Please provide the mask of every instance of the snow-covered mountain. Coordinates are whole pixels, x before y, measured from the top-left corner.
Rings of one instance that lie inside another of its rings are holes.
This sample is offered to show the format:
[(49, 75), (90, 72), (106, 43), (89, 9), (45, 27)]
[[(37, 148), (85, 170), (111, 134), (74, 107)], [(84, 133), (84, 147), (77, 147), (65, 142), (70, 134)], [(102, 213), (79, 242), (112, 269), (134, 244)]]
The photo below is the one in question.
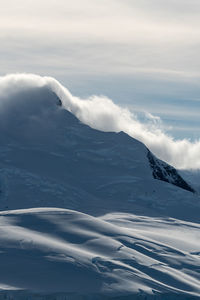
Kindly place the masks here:
[[(98, 214), (116, 211), (124, 211), (142, 214), (171, 216), (189, 219), (188, 209), (195, 210), (192, 214), (193, 218), (198, 217), (196, 205), (200, 203), (191, 186), (184, 181), (174, 168), (159, 160), (141, 143), (124, 133), (103, 132), (93, 129), (82, 123), (72, 114), (63, 107), (59, 98), (47, 87), (33, 89), (14, 94), (12, 101), (2, 100), (4, 105), (0, 110), (0, 135), (1, 143), (0, 154), (1, 182), (0, 209), (14, 209), (36, 207), (40, 206), (69, 208), (92, 214)], [(178, 199), (181, 199), (181, 207)], [(184, 206), (188, 206), (187, 211)]]
[(66, 110), (57, 94), (48, 87), (34, 87), (21, 90), (14, 90), (9, 97), (0, 94), (0, 241), (0, 289), (0, 297), (12, 297), (25, 300), (28, 295), (37, 299), (43, 294), (44, 299), (80, 299), (105, 299), (110, 296), (116, 299), (146, 299), (147, 294), (149, 299), (172, 299), (193, 299), (200, 297), (200, 255), (199, 228), (200, 200), (192, 185), (187, 183), (173, 167), (158, 159), (143, 144), (124, 133), (104, 132), (96, 130), (82, 123), (70, 112)]

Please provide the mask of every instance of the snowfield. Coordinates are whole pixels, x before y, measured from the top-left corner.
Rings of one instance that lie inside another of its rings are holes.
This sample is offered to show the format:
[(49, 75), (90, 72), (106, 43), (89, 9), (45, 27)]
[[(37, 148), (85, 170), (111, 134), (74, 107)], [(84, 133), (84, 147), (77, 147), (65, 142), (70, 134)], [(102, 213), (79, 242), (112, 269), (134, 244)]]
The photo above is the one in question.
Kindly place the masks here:
[[(5, 86), (0, 83), (0, 299), (19, 300), (102, 300), (106, 299), (157, 300), (187, 300), (200, 299), (200, 201), (198, 183), (188, 179), (189, 175), (183, 172), (184, 180), (176, 169), (157, 158), (144, 144), (122, 132), (105, 132), (96, 130), (80, 122), (82, 120), (80, 107), (85, 105), (83, 100), (75, 101), (75, 97), (65, 94), (68, 99), (68, 111), (59, 96), (67, 92), (54, 83), (52, 87), (44, 82), (38, 85), (25, 75), (21, 77), (15, 76)], [(97, 122), (112, 122), (107, 114), (101, 113)], [(86, 104), (84, 111), (90, 114)]]
[(70, 210), (53, 208), (36, 208), (21, 210), (0, 212), (0, 277), (1, 295), (14, 295), (14, 299), (24, 294), (19, 290), (27, 290), (35, 296), (53, 294), (59, 296), (62, 292), (62, 297), (70, 296), (66, 299), (99, 299), (99, 297), (111, 297), (128, 296), (136, 300), (136, 296), (140, 295), (140, 299), (168, 299), (167, 295), (173, 295), (172, 300), (181, 295), (188, 298), (180, 299), (193, 299), (192, 296), (200, 297), (200, 224), (186, 222), (170, 218), (153, 218), (122, 213), (105, 215), (100, 217), (96, 217)]

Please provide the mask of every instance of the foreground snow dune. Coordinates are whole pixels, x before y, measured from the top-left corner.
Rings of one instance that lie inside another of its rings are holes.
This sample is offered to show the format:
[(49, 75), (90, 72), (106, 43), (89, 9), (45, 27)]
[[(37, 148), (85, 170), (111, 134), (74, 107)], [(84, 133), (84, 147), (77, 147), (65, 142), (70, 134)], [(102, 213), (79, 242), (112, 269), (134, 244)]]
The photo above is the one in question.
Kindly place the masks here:
[(68, 209), (48, 208), (35, 208), (12, 211), (5, 211), (0, 213), (0, 299), (106, 299), (112, 297), (119, 299), (199, 299), (200, 293), (200, 225), (171, 218), (158, 218), (139, 216), (123, 213), (112, 213), (99, 217), (95, 217)]

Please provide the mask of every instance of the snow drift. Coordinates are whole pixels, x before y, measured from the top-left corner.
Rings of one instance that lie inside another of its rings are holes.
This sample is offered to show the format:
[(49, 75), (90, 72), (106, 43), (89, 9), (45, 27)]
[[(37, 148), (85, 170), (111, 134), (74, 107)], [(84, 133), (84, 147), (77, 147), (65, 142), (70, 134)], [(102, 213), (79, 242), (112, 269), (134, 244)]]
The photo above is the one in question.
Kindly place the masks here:
[[(141, 141), (160, 158), (178, 168), (199, 169), (200, 167), (200, 142), (198, 141), (193, 143), (187, 140), (175, 140), (171, 137), (167, 135), (159, 128), (155, 126), (149, 126), (138, 121), (136, 116), (127, 109), (116, 105), (110, 99), (103, 97), (93, 96), (87, 99), (81, 99), (70, 94), (70, 92), (57, 81), (55, 79), (48, 77), (41, 77), (36, 75), (26, 74), (18, 74), (14, 75), (9, 75), (0, 78), (0, 110), (1, 118), (3, 116), (4, 122), (8, 118), (4, 125), (1, 122), (1, 126), (9, 126), (10, 120), (17, 115), (19, 110), (23, 113), (25, 118), (26, 112), (26, 103), (23, 102), (23, 93), (26, 91), (33, 94), (35, 88), (49, 89), (55, 93), (61, 100), (65, 108), (71, 112), (84, 123), (96, 129), (107, 131), (112, 131), (116, 132), (123, 131), (135, 138)], [(8, 112), (8, 107), (12, 107), (13, 111), (12, 115), (5, 113)], [(43, 111), (43, 115), (48, 110), (47, 106)], [(23, 103), (23, 107), (20, 106)], [(31, 105), (36, 105), (32, 103)]]
[(200, 262), (200, 225), (193, 223), (185, 222), (174, 219), (166, 219), (143, 217), (130, 214), (109, 214), (96, 218), (86, 214), (64, 209), (42, 208), (34, 209), (0, 212), (0, 297), (11, 296), (15, 299), (23, 299), (23, 294), (33, 295), (33, 299), (51, 299), (47, 294), (53, 294), (52, 299), (106, 299), (107, 296), (122, 300), (126, 296), (131, 299), (167, 299), (197, 299), (200, 295), (200, 278), (199, 274)]

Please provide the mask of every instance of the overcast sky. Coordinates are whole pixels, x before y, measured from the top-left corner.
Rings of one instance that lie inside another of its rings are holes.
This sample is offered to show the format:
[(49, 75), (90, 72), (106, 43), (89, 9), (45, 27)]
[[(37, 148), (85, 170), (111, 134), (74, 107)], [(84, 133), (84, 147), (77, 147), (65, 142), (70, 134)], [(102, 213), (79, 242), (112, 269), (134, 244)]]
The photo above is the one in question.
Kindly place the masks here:
[(200, 137), (200, 123), (199, 119), (200, 99), (200, 4), (199, 0), (80, 0), (7, 0), (1, 2), (0, 17), (0, 75), (16, 72), (28, 72), (52, 76), (59, 80), (74, 94), (81, 96), (87, 96), (91, 94), (104, 94), (110, 97), (117, 103), (128, 106), (135, 111), (148, 111), (161, 117), (168, 130), (176, 137), (190, 137), (194, 139)]

